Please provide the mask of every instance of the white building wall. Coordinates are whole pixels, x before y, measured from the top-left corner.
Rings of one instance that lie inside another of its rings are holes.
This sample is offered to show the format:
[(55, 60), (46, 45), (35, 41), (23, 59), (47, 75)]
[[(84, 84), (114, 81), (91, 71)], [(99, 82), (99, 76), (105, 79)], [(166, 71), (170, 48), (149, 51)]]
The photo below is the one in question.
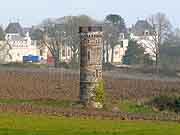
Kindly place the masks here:
[[(30, 39), (32, 38), (29, 37), (29, 33), (28, 35), (27, 33), (25, 37), (22, 37), (18, 34), (7, 34), (6, 37), (6, 45), (11, 47), (9, 49), (9, 54), (11, 57), (6, 58), (6, 62), (23, 62), (23, 56), (34, 55), (39, 55), (40, 53), (39, 47), (38, 49), (37, 46), (37, 42)], [(16, 37), (17, 36), (19, 37)]]
[(37, 48), (33, 47), (12, 47), (14, 48), (10, 49), (10, 54), (12, 58), (11, 60), (10, 58), (8, 62), (23, 62), (23, 56), (33, 55), (37, 55), (38, 53), (37, 52)]
[[(112, 64), (122, 64), (123, 62), (123, 58), (125, 54), (128, 47), (128, 39), (124, 39), (120, 41), (119, 44), (117, 44), (114, 48), (113, 60)], [(109, 61), (111, 64), (112, 51), (113, 50), (109, 47), (108, 51), (109, 55)], [(104, 55), (105, 59), (105, 63), (106, 61), (106, 59), (107, 55), (105, 50), (105, 57)], [(106, 47), (105, 48), (106, 50)]]
[(60, 55), (62, 55), (60, 57), (61, 61), (66, 62), (67, 62), (67, 63), (71, 61), (73, 53), (71, 47), (67, 46), (63, 47), (62, 47)]

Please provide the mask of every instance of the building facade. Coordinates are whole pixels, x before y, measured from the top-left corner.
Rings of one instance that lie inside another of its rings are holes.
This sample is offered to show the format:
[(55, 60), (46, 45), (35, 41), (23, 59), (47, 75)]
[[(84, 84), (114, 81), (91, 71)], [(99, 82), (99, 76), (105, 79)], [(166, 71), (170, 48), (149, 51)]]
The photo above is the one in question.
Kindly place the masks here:
[[(106, 64), (107, 62), (107, 56), (108, 58), (108, 62), (113, 63), (111, 64), (119, 65), (123, 64), (123, 58), (128, 48), (128, 44), (129, 40), (125, 38), (124, 33), (122, 33), (119, 35), (119, 39), (118, 42), (114, 47), (114, 49), (112, 52), (112, 48), (111, 49), (110, 45), (104, 47), (104, 58)], [(112, 62), (112, 57), (113, 57), (113, 61)], [(108, 49), (108, 53), (107, 55), (107, 51)], [(113, 51), (113, 55), (112, 54), (112, 53)]]
[(8, 63), (13, 63), (17, 62), (19, 63), (23, 62), (23, 56), (34, 55), (39, 56), (40, 51), (39, 50), (37, 46), (37, 41), (31, 39), (31, 38), (28, 31), (25, 33), (23, 30), (23, 29), (19, 23), (10, 23), (6, 29), (5, 32), (6, 32), (5, 39), (6, 49), (8, 49), (8, 55), (5, 60)]
[(27, 33), (25, 37), (20, 36), (18, 33), (16, 34), (7, 33), (6, 35), (6, 40), (8, 45), (9, 43), (9, 53), (11, 57), (10, 56), (8, 60), (6, 61), (9, 62), (23, 62), (23, 56), (34, 55), (39, 55), (39, 49), (37, 47), (37, 42), (32, 40), (31, 39), (28, 33)]

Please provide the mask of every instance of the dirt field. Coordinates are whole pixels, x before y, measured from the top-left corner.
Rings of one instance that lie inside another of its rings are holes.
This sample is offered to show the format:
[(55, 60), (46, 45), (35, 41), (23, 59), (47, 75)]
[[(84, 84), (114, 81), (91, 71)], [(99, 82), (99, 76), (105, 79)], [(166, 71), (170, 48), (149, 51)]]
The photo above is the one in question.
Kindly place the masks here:
[[(67, 100), (79, 100), (79, 74), (75, 72), (63, 70), (45, 69), (44, 70), (38, 69), (10, 69), (8, 70), (0, 70), (0, 75), (1, 79), (0, 84), (0, 98), (3, 99), (46, 99)], [(109, 74), (110, 73), (104, 73), (104, 78), (106, 86), (107, 98), (108, 96), (111, 100), (128, 99), (143, 100), (151, 97), (164, 94), (173, 95), (180, 95), (180, 81), (176, 80), (172, 81), (162, 80), (153, 80), (131, 79), (127, 79), (119, 77), (113, 77), (113, 73)]]

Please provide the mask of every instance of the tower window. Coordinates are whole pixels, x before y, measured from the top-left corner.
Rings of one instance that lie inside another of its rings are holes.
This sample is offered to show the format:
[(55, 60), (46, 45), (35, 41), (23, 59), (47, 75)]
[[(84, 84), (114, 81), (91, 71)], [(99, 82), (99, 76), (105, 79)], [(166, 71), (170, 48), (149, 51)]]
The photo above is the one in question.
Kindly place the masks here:
[(98, 70), (96, 70), (96, 77), (98, 78), (99, 77), (98, 72)]
[(88, 51), (88, 61), (90, 61), (90, 51)]

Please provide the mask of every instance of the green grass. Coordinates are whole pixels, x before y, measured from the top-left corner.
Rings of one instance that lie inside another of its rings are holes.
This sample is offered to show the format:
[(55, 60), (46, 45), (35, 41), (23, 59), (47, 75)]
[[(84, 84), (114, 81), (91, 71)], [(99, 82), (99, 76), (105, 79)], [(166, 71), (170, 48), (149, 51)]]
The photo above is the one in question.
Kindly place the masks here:
[[(73, 101), (66, 101), (68, 100), (61, 101), (48, 99), (46, 100), (28, 100), (12, 99), (0, 99), (0, 104), (16, 105), (27, 104), (35, 106), (40, 106), (55, 107), (66, 108), (70, 108), (77, 104), (77, 102)], [(119, 104), (120, 111), (124, 112), (133, 113), (141, 113), (146, 114), (151, 113), (149, 114), (155, 113), (151, 107), (149, 106), (142, 105), (138, 105), (137, 103), (130, 101), (121, 101)]]
[(76, 103), (72, 101), (60, 101), (48, 99), (49, 100), (28, 100), (12, 99), (0, 99), (0, 104), (16, 105), (27, 104), (33, 105), (36, 106), (44, 106), (59, 107), (64, 108), (71, 107), (73, 103), (74, 104)]
[(151, 107), (149, 106), (143, 105), (139, 105), (135, 102), (129, 101), (122, 101), (119, 103), (119, 107), (121, 111), (131, 113), (141, 113), (145, 114), (150, 113), (155, 113)]
[(180, 126), (178, 123), (166, 122), (161, 122), (141, 121), (122, 121), (100, 120), (86, 120), (74, 118), (68, 118), (54, 117), (48, 116), (26, 115), (12, 114), (8, 113), (10, 114), (0, 114), (0, 135), (179, 135), (180, 133)]

